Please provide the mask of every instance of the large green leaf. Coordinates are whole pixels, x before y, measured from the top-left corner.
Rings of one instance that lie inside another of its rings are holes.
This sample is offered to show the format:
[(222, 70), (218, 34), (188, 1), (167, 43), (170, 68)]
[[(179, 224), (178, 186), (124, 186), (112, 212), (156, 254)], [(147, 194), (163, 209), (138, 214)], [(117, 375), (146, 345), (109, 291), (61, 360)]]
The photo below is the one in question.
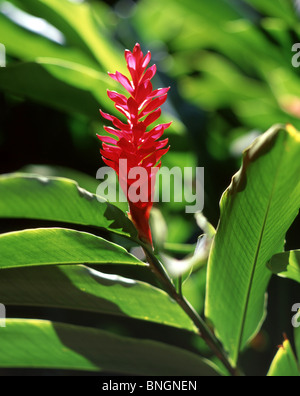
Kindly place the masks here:
[(268, 264), (268, 267), (273, 273), (285, 278), (291, 279), (300, 283), (300, 250), (292, 251), (281, 253), (274, 255)]
[(133, 339), (113, 334), (97, 329), (47, 322), (49, 321), (7, 319), (6, 327), (1, 329), (0, 348), (0, 367), (11, 368), (47, 368), (95, 371), (129, 375), (180, 375), (217, 376), (218, 374), (209, 362), (187, 351), (171, 346), (153, 341)]
[(65, 266), (61, 265), (41, 268), (21, 268), (1, 271), (0, 278), (0, 302), (6, 305), (59, 308), (63, 309), (72, 309), (137, 319), (171, 326), (194, 332), (198, 332), (192, 321), (184, 312), (165, 292), (146, 283), (114, 275), (105, 274), (82, 265), (72, 266)]
[(241, 169), (234, 177), (230, 186), (223, 195), (221, 202), (221, 217), (209, 259), (208, 268), (206, 306), (206, 316), (213, 324), (217, 334), (235, 365), (240, 351), (259, 328), (265, 314), (265, 294), (271, 274), (265, 265), (273, 255), (283, 250), (286, 233), (297, 215), (300, 205), (300, 134), (292, 127), (275, 126), (256, 140), (253, 144), (244, 154), (243, 165)]
[(273, 376), (288, 377), (292, 376), (293, 377), (299, 377), (300, 373), (298, 363), (289, 340), (285, 340), (282, 346), (280, 346), (278, 351), (272, 363), (269, 371), (267, 375), (271, 377)]
[(39, 177), (27, 174), (10, 174), (0, 176), (0, 218), (17, 218), (45, 220), (92, 226), (106, 229), (112, 232), (135, 239), (137, 236), (137, 232), (131, 222), (121, 210), (112, 205), (107, 202), (99, 202), (96, 196), (79, 187), (77, 183), (71, 180), (62, 178), (53, 178)]
[(88, 233), (72, 230), (60, 228), (42, 228), (40, 229), (32, 229), (2, 234), (0, 236), (0, 249), (1, 253), (0, 264), (0, 269), (7, 268), (16, 268), (20, 267), (63, 264), (106, 264), (110, 263), (115, 264), (146, 265), (129, 253), (122, 247), (113, 243), (109, 242), (104, 239)]

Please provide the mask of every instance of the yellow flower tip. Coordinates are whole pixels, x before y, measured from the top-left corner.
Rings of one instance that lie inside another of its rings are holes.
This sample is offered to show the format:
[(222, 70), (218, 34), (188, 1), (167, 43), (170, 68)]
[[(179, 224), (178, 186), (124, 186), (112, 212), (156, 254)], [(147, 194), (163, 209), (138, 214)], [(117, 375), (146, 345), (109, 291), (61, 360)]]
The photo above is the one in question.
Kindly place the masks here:
[(287, 132), (293, 137), (294, 137), (297, 142), (300, 142), (300, 132), (291, 124), (287, 124), (286, 127)]

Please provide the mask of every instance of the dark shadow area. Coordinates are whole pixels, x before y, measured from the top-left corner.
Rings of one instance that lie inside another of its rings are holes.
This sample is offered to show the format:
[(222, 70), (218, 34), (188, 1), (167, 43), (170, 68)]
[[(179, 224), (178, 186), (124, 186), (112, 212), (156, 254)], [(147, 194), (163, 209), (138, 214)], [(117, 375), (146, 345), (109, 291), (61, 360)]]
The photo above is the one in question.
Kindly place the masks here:
[(300, 303), (300, 287), (297, 283), (287, 279), (282, 279), (273, 275), (268, 290), (268, 314), (265, 322), (259, 334), (251, 344), (251, 347), (241, 357), (241, 365), (245, 370), (246, 374), (252, 376), (264, 376), (266, 375), (275, 356), (278, 350), (278, 346), (283, 344), (285, 333), (293, 345), (294, 335), (294, 329), (291, 322), (295, 313), (292, 312), (292, 306), (296, 303)]

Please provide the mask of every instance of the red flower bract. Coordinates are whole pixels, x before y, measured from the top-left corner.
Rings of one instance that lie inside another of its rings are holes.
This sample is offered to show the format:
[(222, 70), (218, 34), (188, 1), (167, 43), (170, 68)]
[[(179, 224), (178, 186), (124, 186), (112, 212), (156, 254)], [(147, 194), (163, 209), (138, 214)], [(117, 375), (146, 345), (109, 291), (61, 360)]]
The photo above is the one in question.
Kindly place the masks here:
[[(135, 225), (142, 240), (152, 244), (152, 239), (149, 224), (150, 211), (153, 205), (153, 196), (156, 173), (161, 165), (161, 158), (169, 149), (167, 139), (159, 141), (164, 132), (172, 123), (161, 124), (151, 128), (150, 125), (157, 121), (161, 114), (160, 106), (166, 101), (169, 88), (163, 88), (154, 90), (151, 81), (156, 72), (156, 65), (147, 68), (151, 58), (150, 51), (144, 56), (139, 44), (136, 44), (132, 52), (125, 50), (125, 57), (131, 80), (117, 71), (115, 74), (109, 73), (110, 77), (120, 83), (130, 94), (129, 98), (114, 91), (108, 91), (109, 98), (115, 103), (115, 108), (128, 120), (124, 122), (113, 116), (100, 111), (102, 116), (113, 123), (114, 127), (104, 127), (105, 131), (114, 137), (96, 135), (103, 142), (101, 152), (103, 160), (106, 164), (115, 170), (119, 178), (120, 184), (127, 198), (129, 205), (129, 216)], [(137, 201), (132, 199), (129, 191), (138, 178), (128, 178), (130, 171), (138, 167), (143, 168), (146, 172), (147, 178), (140, 187), (140, 195), (144, 197)], [(122, 167), (125, 162), (120, 160), (126, 160), (127, 172)]]

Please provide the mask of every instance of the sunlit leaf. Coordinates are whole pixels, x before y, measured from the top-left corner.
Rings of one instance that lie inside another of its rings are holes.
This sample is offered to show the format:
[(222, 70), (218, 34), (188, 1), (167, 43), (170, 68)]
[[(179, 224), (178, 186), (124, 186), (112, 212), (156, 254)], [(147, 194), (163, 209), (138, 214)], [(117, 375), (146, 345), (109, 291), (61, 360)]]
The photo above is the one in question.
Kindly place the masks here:
[(6, 271), (2, 270), (0, 278), (0, 301), (7, 306), (55, 307), (61, 309), (70, 309), (112, 315), (116, 317), (125, 317), (157, 323), (196, 332), (196, 328), (191, 320), (177, 304), (164, 292), (146, 283), (118, 276), (100, 272), (82, 265), (72, 265), (62, 266), (49, 266), (41, 268), (22, 268)]
[(27, 61), (32, 61), (37, 58), (44, 57), (54, 58), (76, 63), (95, 68), (97, 67), (97, 62), (92, 60), (94, 59), (88, 56), (82, 51), (80, 49), (67, 47), (49, 40), (49, 39), (33, 33), (20, 26), (1, 13), (1, 7), (0, 10), (0, 36), (3, 44), (5, 45), (7, 54), (16, 58)]
[(104, 72), (108, 70), (115, 72), (111, 70), (120, 64), (121, 56), (116, 48), (116, 44), (111, 37), (107, 39), (103, 27), (97, 24), (93, 15), (92, 7), (86, 2), (73, 2), (66, 0), (35, 0), (28, 0), (25, 5), (26, 11), (44, 19), (63, 32), (69, 42), (85, 51), (96, 59)]
[(208, 265), (208, 280), (206, 302), (206, 316), (213, 323), (216, 333), (229, 353), (231, 360), (236, 363), (240, 351), (259, 329), (265, 314), (265, 295), (271, 274), (266, 265), (268, 261), (275, 254), (283, 251), (286, 233), (297, 215), (300, 207), (300, 134), (290, 126), (284, 127), (276, 126), (257, 139), (251, 147), (245, 152), (242, 169), (234, 176), (231, 185), (224, 194), (221, 201), (221, 218), (213, 244)]
[(132, 223), (121, 210), (105, 201), (100, 202), (95, 195), (79, 187), (77, 183), (68, 179), (60, 178), (40, 177), (28, 174), (11, 174), (0, 176), (0, 218), (11, 218), (45, 220), (90, 226), (107, 229), (112, 232), (136, 239), (137, 233)]
[(274, 273), (282, 277), (294, 280), (300, 283), (300, 251), (289, 251), (291, 252), (286, 252), (274, 255), (268, 264), (268, 268)]
[(90, 264), (104, 263), (119, 264), (146, 265), (130, 254), (122, 247), (91, 234), (62, 228), (42, 228), (40, 229), (32, 229), (0, 234), (0, 249), (1, 253), (0, 264), (0, 269), (7, 268), (13, 268), (31, 266), (53, 265), (60, 264), (79, 264), (83, 263)]
[(300, 373), (298, 363), (292, 348), (290, 341), (286, 339), (283, 344), (279, 348), (278, 352), (275, 357), (272, 363), (269, 371), (267, 376), (273, 377), (271, 376), (290, 377), (300, 377)]

